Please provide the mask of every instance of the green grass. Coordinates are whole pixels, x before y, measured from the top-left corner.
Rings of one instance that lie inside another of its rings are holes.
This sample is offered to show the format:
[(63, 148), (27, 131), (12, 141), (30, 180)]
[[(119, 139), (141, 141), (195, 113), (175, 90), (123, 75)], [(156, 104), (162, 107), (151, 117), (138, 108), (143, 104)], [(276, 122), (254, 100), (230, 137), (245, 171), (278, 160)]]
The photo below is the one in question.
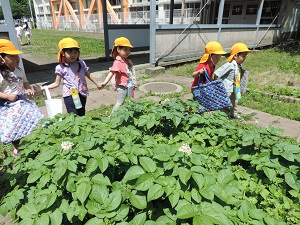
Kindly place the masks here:
[(58, 44), (61, 39), (67, 37), (71, 37), (76, 40), (79, 44), (80, 48), (80, 58), (99, 57), (105, 55), (104, 42), (101, 34), (94, 33), (72, 32), (59, 31), (49, 30), (43, 30), (33, 29), (32, 32), (31, 41), (32, 45), (26, 45), (27, 41), (25, 37), (23, 37), (23, 42), (25, 45), (21, 47), (23, 52), (29, 54), (49, 57), (53, 59), (57, 59), (57, 54), (59, 49)]

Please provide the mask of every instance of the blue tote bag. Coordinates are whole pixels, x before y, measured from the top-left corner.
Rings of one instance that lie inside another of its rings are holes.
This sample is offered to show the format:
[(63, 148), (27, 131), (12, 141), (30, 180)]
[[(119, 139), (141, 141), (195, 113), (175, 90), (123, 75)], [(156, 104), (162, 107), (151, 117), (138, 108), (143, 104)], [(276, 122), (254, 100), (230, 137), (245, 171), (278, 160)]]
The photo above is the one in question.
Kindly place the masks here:
[(209, 78), (206, 70), (204, 70), (204, 75), (207, 82), (206, 84), (202, 84), (201, 81), (201, 76), (203, 76), (203, 74), (201, 74), (198, 82), (198, 86), (193, 86), (192, 88), (192, 92), (194, 96), (195, 100), (196, 99), (200, 105), (198, 109), (199, 113), (212, 111), (221, 109), (223, 108), (232, 106), (230, 99), (222, 81), (218, 80), (212, 82)]

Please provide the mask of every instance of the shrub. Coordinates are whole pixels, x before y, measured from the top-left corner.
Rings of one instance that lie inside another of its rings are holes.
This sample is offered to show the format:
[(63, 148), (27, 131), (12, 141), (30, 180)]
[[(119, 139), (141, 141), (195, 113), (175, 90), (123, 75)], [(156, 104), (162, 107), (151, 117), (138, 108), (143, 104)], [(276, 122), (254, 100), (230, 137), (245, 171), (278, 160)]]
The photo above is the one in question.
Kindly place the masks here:
[(299, 176), (300, 146), (283, 141), (280, 137), (281, 131), (273, 128), (265, 129), (240, 124), (228, 120), (224, 113), (217, 112), (201, 115), (195, 112), (196, 103), (192, 101), (183, 102), (179, 100), (159, 104), (153, 101), (130, 102), (109, 118), (104, 116), (101, 120), (93, 120), (90, 116), (80, 117), (72, 115), (59, 115), (22, 140), (23, 149), (18, 159), (6, 159), (5, 164), (14, 163), (14, 170), (9, 170), (1, 178), (1, 182), (6, 182), (10, 191), (1, 199), (0, 212), (3, 216), (12, 211), (12, 216), (21, 224), (121, 224), (147, 224), (207, 224), (295, 224), (300, 222), (299, 195)]

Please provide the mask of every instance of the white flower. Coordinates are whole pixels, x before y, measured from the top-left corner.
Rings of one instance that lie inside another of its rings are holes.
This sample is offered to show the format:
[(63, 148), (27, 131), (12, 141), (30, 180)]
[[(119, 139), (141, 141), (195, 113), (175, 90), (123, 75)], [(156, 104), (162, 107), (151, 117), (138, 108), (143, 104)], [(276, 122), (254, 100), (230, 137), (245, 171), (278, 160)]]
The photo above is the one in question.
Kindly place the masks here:
[(192, 153), (190, 146), (186, 143), (184, 143), (179, 149), (179, 151), (184, 153), (188, 155), (189, 157)]
[(73, 148), (71, 147), (75, 145), (71, 142), (69, 141), (65, 141), (63, 142), (62, 142), (61, 146), (63, 150), (68, 152), (69, 151)]

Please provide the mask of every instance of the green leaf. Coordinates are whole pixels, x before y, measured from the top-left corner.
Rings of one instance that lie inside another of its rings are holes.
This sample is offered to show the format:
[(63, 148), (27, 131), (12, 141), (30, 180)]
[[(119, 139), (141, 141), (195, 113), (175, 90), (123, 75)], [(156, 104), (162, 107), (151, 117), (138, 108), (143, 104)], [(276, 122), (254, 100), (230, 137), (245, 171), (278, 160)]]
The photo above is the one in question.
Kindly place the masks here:
[(113, 220), (116, 221), (123, 221), (127, 216), (129, 212), (129, 208), (130, 208), (128, 205), (122, 204), (118, 210), (117, 209), (117, 213), (115, 217), (113, 217)]
[(102, 173), (104, 173), (108, 167), (109, 164), (107, 159), (108, 158), (104, 157), (100, 159), (98, 159), (98, 163), (99, 169), (100, 169)]
[(236, 162), (239, 158), (239, 155), (237, 151), (235, 150), (228, 152), (228, 157), (227, 155), (228, 161), (232, 163), (232, 162)]
[(66, 172), (67, 168), (67, 162), (65, 160), (61, 159), (62, 160), (59, 160), (56, 164), (55, 168), (53, 170), (52, 177), (52, 181), (55, 182), (56, 182), (62, 178)]
[(286, 173), (284, 174), (285, 180), (285, 182), (292, 188), (298, 191), (300, 190), (300, 182), (295, 179), (297, 179), (296, 176), (290, 173)]
[(265, 223), (268, 225), (272, 225), (277, 224), (277, 221), (275, 219), (268, 216), (264, 218)]
[(174, 191), (170, 196), (169, 194), (168, 198), (172, 206), (173, 209), (176, 205), (177, 205), (179, 201), (180, 195), (178, 191), (174, 190)]
[(149, 202), (156, 199), (160, 198), (164, 193), (164, 191), (161, 185), (157, 184), (154, 184), (154, 185), (150, 187), (148, 191), (147, 198), (148, 202)]
[(79, 184), (76, 189), (76, 195), (78, 199), (79, 199), (82, 204), (84, 204), (84, 203), (91, 191), (91, 183), (89, 182), (83, 182)]
[(263, 167), (263, 170), (265, 174), (269, 179), (271, 181), (273, 181), (276, 176), (276, 171), (273, 169), (267, 167)]
[(95, 171), (97, 169), (98, 165), (98, 161), (96, 159), (92, 158), (91, 158), (87, 161), (86, 168), (86, 172), (88, 175)]
[(176, 128), (177, 126), (178, 128), (178, 126), (180, 123), (182, 119), (180, 117), (176, 116), (173, 117), (173, 122)]
[(54, 212), (49, 215), (51, 223), (51, 225), (61, 225), (62, 223), (62, 212), (58, 207)]
[(254, 219), (261, 220), (266, 216), (266, 213), (261, 209), (253, 209), (249, 210), (249, 216)]
[(123, 181), (127, 181), (135, 179), (139, 177), (143, 174), (145, 173), (145, 172), (142, 167), (138, 166), (134, 166), (130, 167), (128, 171), (126, 173), (123, 179)]
[(200, 194), (205, 198), (209, 200), (213, 200), (214, 198), (214, 194), (213, 190), (209, 187), (205, 187), (201, 189), (200, 190)]
[(73, 171), (71, 172), (76, 172), (77, 170), (77, 162), (74, 160), (68, 160), (67, 165), (68, 170)]
[(98, 203), (103, 204), (104, 204), (108, 197), (109, 193), (109, 191), (107, 187), (103, 185), (94, 184), (92, 187), (92, 190), (89, 197), (92, 199), (96, 200)]
[(144, 170), (145, 170), (150, 173), (151, 172), (153, 173), (156, 169), (156, 165), (155, 160), (154, 162), (151, 158), (147, 157), (140, 157), (139, 159), (140, 163)]
[(189, 205), (186, 205), (180, 208), (178, 212), (177, 213), (177, 217), (180, 219), (186, 219), (194, 217), (194, 216), (198, 214), (197, 213), (198, 211), (196, 206), (191, 204), (187, 204)]
[(104, 219), (100, 219), (96, 217), (94, 217), (90, 219), (84, 224), (87, 225), (106, 225), (106, 223), (102, 220)]
[(198, 186), (199, 189), (202, 189), (203, 185), (204, 187), (205, 181), (204, 176), (201, 174), (194, 172), (192, 173), (192, 177)]
[(108, 186), (112, 185), (111, 184), (111, 183), (108, 177), (106, 175), (104, 178), (103, 174), (96, 174), (92, 179), (91, 181), (96, 184)]
[(38, 211), (36, 205), (32, 203), (28, 203), (24, 205), (17, 211), (17, 215), (23, 219), (32, 218), (34, 217), (32, 216), (37, 216), (39, 212)]
[(248, 222), (250, 219), (248, 212), (249, 212), (250, 208), (248, 207), (248, 203), (245, 201), (243, 201), (240, 208), (239, 209), (237, 214), (240, 219), (244, 222)]
[(217, 203), (213, 204), (207, 203), (202, 203), (201, 206), (201, 213), (207, 217), (209, 217), (211, 221), (215, 224), (225, 225), (229, 225), (233, 224), (226, 216), (223, 212), (224, 211), (219, 210), (220, 207), (223, 209), (223, 207), (221, 206), (217, 208), (216, 205), (218, 205)]
[(134, 217), (129, 223), (128, 225), (144, 225), (146, 220), (146, 212), (139, 214)]
[(220, 184), (226, 184), (232, 180), (234, 179), (234, 178), (231, 171), (228, 169), (223, 170), (219, 171), (218, 175), (217, 180)]
[(199, 191), (194, 188), (193, 188), (191, 192), (191, 196), (193, 200), (197, 203), (200, 203), (201, 201), (201, 197), (199, 193)]
[(69, 205), (68, 201), (66, 199), (62, 199), (61, 204), (59, 207), (59, 209), (60, 209), (62, 213), (66, 213), (68, 211)]
[(42, 214), (36, 219), (34, 223), (37, 224), (46, 224), (44, 225), (49, 224), (50, 220), (48, 215), (44, 213)]
[(157, 161), (161, 161), (165, 162), (170, 160), (170, 155), (167, 154), (163, 152), (161, 153), (155, 154), (153, 157), (153, 158), (159, 160)]
[(85, 165), (87, 161), (88, 160), (80, 155), (77, 157), (77, 161), (80, 163)]
[(132, 205), (136, 208), (141, 210), (146, 208), (147, 206), (147, 202), (146, 197), (142, 192), (138, 192), (135, 194), (134, 195), (131, 191), (129, 194), (129, 200)]
[(29, 174), (28, 179), (27, 177), (27, 182), (28, 184), (33, 183), (38, 180), (41, 176), (42, 175), (42, 171), (40, 170), (33, 170), (35, 171), (31, 171)]
[(120, 206), (122, 199), (121, 191), (120, 190), (116, 190), (116, 191), (111, 192), (108, 198), (105, 203), (107, 205), (106, 210), (109, 212), (114, 210)]
[(142, 174), (137, 180), (134, 187), (136, 190), (145, 191), (149, 189), (153, 184), (154, 179), (152, 175), (147, 173), (146, 174)]
[(42, 162), (45, 162), (51, 160), (57, 153), (57, 151), (50, 149), (45, 150), (47, 151), (41, 151), (41, 153), (35, 158)]
[(192, 174), (192, 172), (186, 168), (184, 167), (179, 167), (178, 170), (179, 177), (181, 181), (185, 184), (187, 183), (187, 182), (190, 178)]
[(193, 225), (203, 225), (201, 224), (205, 225), (203, 224), (208, 225), (213, 225), (215, 224), (211, 221), (210, 217), (206, 217), (208, 216), (201, 214), (203, 215), (199, 216), (198, 215), (193, 218)]
[(154, 182), (159, 184), (165, 187), (167, 186), (170, 187), (174, 186), (176, 182), (176, 179), (174, 177), (168, 176), (164, 177), (166, 176), (161, 176), (154, 181)]

